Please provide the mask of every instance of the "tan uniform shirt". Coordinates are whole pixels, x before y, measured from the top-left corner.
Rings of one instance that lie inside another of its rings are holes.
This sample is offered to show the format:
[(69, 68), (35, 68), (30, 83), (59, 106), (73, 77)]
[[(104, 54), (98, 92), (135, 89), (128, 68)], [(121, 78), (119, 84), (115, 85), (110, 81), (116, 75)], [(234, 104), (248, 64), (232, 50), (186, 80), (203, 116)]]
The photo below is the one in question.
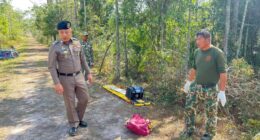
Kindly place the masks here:
[(70, 42), (67, 44), (61, 41), (55, 41), (50, 48), (49, 52), (48, 63), (48, 68), (51, 74), (51, 75), (55, 85), (56, 84), (60, 83), (60, 82), (57, 71), (61, 73), (74, 73), (82, 70), (83, 68), (86, 72), (85, 75), (85, 79), (87, 79), (87, 75), (91, 72), (90, 71), (88, 64), (87, 64), (84, 52), (79, 40), (72, 38)]

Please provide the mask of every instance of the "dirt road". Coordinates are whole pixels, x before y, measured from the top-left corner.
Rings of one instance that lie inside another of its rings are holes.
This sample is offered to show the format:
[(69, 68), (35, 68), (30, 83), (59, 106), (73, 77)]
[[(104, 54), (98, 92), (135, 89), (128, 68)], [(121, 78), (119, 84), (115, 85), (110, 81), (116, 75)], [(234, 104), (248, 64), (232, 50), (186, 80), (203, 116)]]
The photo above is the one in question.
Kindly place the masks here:
[(96, 139), (135, 138), (135, 136), (124, 129), (124, 121), (132, 114), (132, 110), (131, 106), (116, 98), (103, 90), (98, 84), (94, 84), (89, 90), (90, 92), (91, 100), (85, 114), (85, 120), (87, 120), (89, 124), (88, 128), (79, 130), (79, 135), (75, 137), (71, 138), (66, 134), (68, 128), (64, 103), (62, 96), (55, 94), (52, 88), (53, 87), (52, 82), (47, 69), (47, 59), (48, 51), (47, 47), (37, 43), (33, 39), (21, 57), (25, 57), (24, 61), (16, 65), (13, 77), (10, 82), (13, 86), (13, 91), (3, 99), (1, 98), (0, 106), (1, 118), (0, 122), (1, 126), (0, 129), (4, 139), (14, 140), (29, 139), (49, 140), (66, 139)]

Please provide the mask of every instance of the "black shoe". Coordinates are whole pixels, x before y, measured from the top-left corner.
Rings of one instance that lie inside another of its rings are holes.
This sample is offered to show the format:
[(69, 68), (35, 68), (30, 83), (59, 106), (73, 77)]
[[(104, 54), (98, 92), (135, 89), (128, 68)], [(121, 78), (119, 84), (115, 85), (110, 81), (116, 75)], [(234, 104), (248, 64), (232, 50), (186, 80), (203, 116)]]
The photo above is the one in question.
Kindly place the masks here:
[(84, 128), (88, 126), (87, 122), (83, 121), (80, 121), (79, 123), (79, 127), (83, 127)]
[(202, 136), (201, 140), (212, 140), (212, 137), (207, 133), (206, 133)]
[(77, 128), (75, 127), (71, 127), (68, 132), (70, 136), (75, 136), (77, 132)]
[(181, 139), (179, 140), (187, 140), (192, 139), (193, 132), (184, 131), (182, 132), (181, 133), (179, 138)]

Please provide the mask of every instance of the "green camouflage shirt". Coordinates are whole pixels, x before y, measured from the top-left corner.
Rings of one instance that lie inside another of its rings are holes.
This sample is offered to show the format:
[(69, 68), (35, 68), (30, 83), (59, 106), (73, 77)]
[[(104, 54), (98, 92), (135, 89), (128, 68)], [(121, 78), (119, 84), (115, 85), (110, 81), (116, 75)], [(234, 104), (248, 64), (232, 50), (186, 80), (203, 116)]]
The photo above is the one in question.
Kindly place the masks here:
[(93, 55), (93, 49), (91, 43), (89, 41), (85, 42), (81, 41), (81, 44), (83, 48), (86, 58), (87, 61), (90, 67), (94, 62)]

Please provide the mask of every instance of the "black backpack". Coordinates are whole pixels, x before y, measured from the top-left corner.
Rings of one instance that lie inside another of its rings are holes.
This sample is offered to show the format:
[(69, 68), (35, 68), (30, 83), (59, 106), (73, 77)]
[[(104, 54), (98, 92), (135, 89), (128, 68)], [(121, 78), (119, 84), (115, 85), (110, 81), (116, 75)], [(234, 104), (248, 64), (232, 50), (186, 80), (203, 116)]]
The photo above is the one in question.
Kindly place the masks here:
[(144, 95), (144, 89), (142, 87), (138, 86), (131, 86), (127, 88), (126, 93), (126, 97), (127, 97), (131, 100), (136, 101), (134, 100), (142, 99)]

